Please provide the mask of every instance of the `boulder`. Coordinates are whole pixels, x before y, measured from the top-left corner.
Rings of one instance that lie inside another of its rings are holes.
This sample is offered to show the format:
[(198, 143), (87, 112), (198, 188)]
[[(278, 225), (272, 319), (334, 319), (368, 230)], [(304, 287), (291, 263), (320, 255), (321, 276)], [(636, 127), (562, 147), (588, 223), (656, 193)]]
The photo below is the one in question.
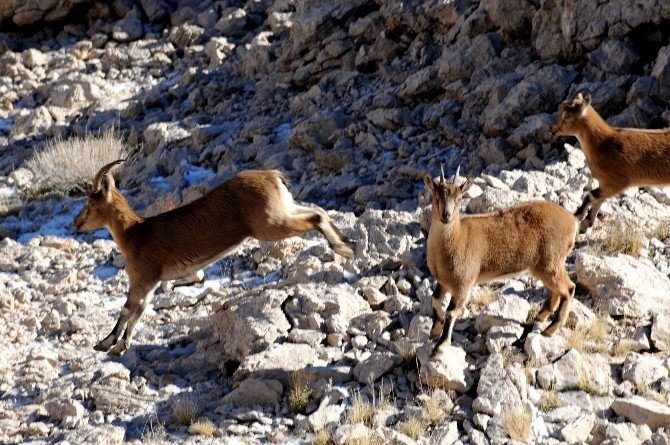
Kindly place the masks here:
[(249, 378), (244, 380), (232, 391), (222, 398), (222, 403), (226, 404), (228, 403), (240, 407), (258, 405), (270, 405), (275, 406), (280, 400), (281, 395), (283, 391), (283, 386), (279, 381), (275, 380)]
[(632, 382), (638, 388), (643, 388), (659, 380), (668, 376), (669, 371), (661, 360), (652, 355), (643, 355), (632, 352), (627, 354), (622, 369), (622, 375), (623, 379)]
[(624, 417), (634, 423), (640, 425), (646, 425), (653, 430), (660, 428), (670, 429), (670, 409), (667, 405), (651, 400), (646, 399), (640, 396), (634, 396), (627, 398), (617, 398), (612, 404), (611, 408), (620, 416)]
[(650, 314), (662, 312), (670, 306), (670, 279), (656, 269), (653, 263), (647, 260), (635, 258), (621, 254), (616, 257), (596, 257), (583, 252), (578, 252), (575, 261), (575, 270), (578, 282), (586, 287), (600, 310), (609, 315), (642, 318)]
[(323, 366), (329, 363), (319, 358), (319, 351), (306, 344), (296, 344), (286, 343), (284, 344), (274, 344), (265, 351), (255, 354), (247, 356), (240, 364), (234, 375), (236, 381), (241, 381), (249, 377), (278, 380), (285, 385), (289, 385), (293, 374), (297, 371), (304, 369), (309, 366)]
[(577, 444), (586, 443), (594, 427), (596, 420), (596, 416), (592, 413), (580, 415), (577, 419), (569, 423), (560, 429), (559, 433), (561, 438), (565, 441), (571, 444)]
[(656, 348), (662, 351), (670, 351), (670, 314), (659, 314), (654, 317), (651, 332), (651, 340)]
[(512, 412), (525, 409), (528, 393), (528, 383), (524, 372), (519, 363), (505, 367), (503, 355), (497, 353), (490, 355), (481, 374), (477, 389), (477, 397), (473, 402), (472, 407), (474, 411), (492, 416), (500, 415), (503, 413)]
[(371, 384), (394, 367), (399, 365), (402, 363), (402, 359), (399, 355), (389, 352), (373, 352), (369, 357), (360, 361), (353, 369), (354, 378), (358, 381), (365, 384)]
[(420, 369), (419, 375), (422, 382), (431, 387), (440, 387), (446, 389), (452, 389), (462, 393), (466, 391), (471, 387), (473, 380), (468, 369), (468, 364), (466, 360), (466, 354), (464, 350), (455, 346), (441, 347), (434, 356), (431, 357), (432, 345), (427, 345), (417, 350), (417, 357), (419, 361)]
[(554, 363), (546, 365), (538, 369), (537, 378), (540, 387), (547, 389), (553, 389), (558, 391), (578, 389), (600, 394), (609, 394), (615, 386), (608, 358), (598, 354), (585, 355), (572, 348), (561, 359)]

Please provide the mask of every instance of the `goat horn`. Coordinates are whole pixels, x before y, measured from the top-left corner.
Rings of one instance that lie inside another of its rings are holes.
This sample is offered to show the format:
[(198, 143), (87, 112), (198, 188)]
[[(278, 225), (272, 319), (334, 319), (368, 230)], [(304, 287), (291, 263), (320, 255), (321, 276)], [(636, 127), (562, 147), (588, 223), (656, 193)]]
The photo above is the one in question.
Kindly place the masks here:
[(440, 164), (441, 171), (441, 175), (440, 178), (441, 184), (443, 184), (445, 180), (443, 168), (443, 164)]
[(457, 182), (460, 177), (460, 164), (457, 168), (454, 178), (454, 185)]
[(103, 166), (98, 172), (93, 180), (93, 184), (92, 191), (96, 191), (100, 189), (101, 183), (102, 178), (112, 170), (115, 166), (124, 162), (128, 159), (126, 158), (122, 159), (119, 159)]

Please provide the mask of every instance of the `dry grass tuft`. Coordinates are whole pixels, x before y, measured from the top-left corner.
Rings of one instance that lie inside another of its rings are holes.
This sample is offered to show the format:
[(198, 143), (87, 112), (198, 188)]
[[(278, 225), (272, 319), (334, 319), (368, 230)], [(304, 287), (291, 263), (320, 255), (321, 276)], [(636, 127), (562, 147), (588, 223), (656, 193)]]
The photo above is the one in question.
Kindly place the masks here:
[(654, 236), (661, 241), (666, 241), (670, 236), (670, 219), (665, 218), (659, 221), (654, 231)]
[(16, 196), (12, 196), (0, 195), (0, 218), (17, 215), (23, 206), (23, 202), (20, 198)]
[(371, 425), (374, 414), (374, 408), (373, 404), (364, 399), (360, 392), (361, 391), (355, 391), (352, 396), (351, 401), (351, 406), (347, 418), (348, 422), (353, 424), (360, 423)]
[(486, 307), (492, 303), (497, 300), (497, 296), (493, 289), (490, 286), (484, 285), (478, 288), (478, 291), (472, 300), (473, 304), (480, 310)]
[(313, 392), (312, 388), (310, 387), (303, 373), (295, 373), (288, 398), (289, 408), (293, 414), (299, 413), (304, 414)]
[(141, 437), (141, 443), (149, 445), (157, 445), (161, 444), (168, 443), (167, 433), (163, 424), (156, 420), (155, 423), (153, 420), (148, 423), (147, 428)]
[(398, 426), (401, 432), (410, 438), (415, 439), (425, 434), (427, 426), (425, 421), (423, 419), (416, 417), (411, 417), (404, 421), (399, 423)]
[(540, 399), (538, 406), (539, 409), (544, 412), (548, 412), (556, 408), (558, 408), (564, 405), (564, 403), (558, 396), (555, 390), (551, 389), (544, 392)]
[(621, 339), (614, 348), (613, 353), (614, 356), (619, 357), (627, 355), (630, 352), (635, 350), (636, 342), (629, 339)]
[(197, 399), (191, 395), (185, 395), (177, 398), (172, 405), (172, 417), (176, 424), (183, 425), (189, 425), (193, 423), (197, 417), (199, 409)]
[(54, 192), (66, 194), (80, 194), (86, 192), (94, 176), (102, 166), (118, 159), (126, 157), (128, 150), (121, 138), (110, 130), (96, 136), (89, 134), (82, 138), (74, 137), (66, 140), (58, 139), (48, 142), (43, 150), (33, 155), (31, 159), (27, 161), (27, 166), (35, 175), (34, 181), (35, 185), (34, 196), (50, 192)]
[(532, 415), (526, 410), (519, 409), (517, 410), (503, 414), (502, 421), (509, 437), (514, 440), (525, 440), (529, 438), (531, 430)]
[(325, 429), (318, 432), (312, 439), (312, 445), (333, 445), (332, 431), (329, 429)]
[(416, 353), (417, 347), (415, 344), (407, 340), (403, 341), (396, 342), (396, 346), (398, 354), (402, 357), (404, 366), (411, 367), (415, 365), (417, 361), (417, 357)]
[(441, 397), (439, 393), (433, 390), (428, 395), (428, 397), (422, 400), (423, 407), (425, 408), (428, 422), (432, 426), (442, 423), (452, 411), (453, 407), (448, 406), (443, 397)]
[(613, 256), (621, 253), (633, 256), (637, 256), (640, 250), (644, 245), (645, 241), (645, 237), (643, 233), (627, 225), (618, 223), (613, 223), (608, 228), (603, 243), (603, 250), (606, 255)]
[(190, 425), (187, 432), (191, 435), (197, 435), (206, 436), (210, 437), (214, 435), (215, 429), (214, 425), (208, 420), (198, 421)]
[(568, 348), (577, 350), (581, 352), (598, 353), (604, 353), (608, 351), (608, 346), (607, 342), (611, 329), (611, 323), (607, 318), (600, 316), (592, 320), (588, 325), (580, 326), (573, 330), (568, 339)]

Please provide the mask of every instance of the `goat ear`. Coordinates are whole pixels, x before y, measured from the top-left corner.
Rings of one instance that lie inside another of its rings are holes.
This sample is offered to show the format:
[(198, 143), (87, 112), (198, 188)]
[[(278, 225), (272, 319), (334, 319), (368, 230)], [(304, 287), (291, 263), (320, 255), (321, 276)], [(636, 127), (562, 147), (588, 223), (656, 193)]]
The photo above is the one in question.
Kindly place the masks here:
[(433, 179), (429, 172), (425, 172), (423, 175), (423, 179), (425, 184), (428, 189), (432, 192), (434, 188)]
[(104, 175), (101, 179), (101, 184), (100, 188), (106, 198), (107, 202), (112, 202), (112, 192), (115, 188), (115, 183), (114, 179), (112, 175), (108, 173)]
[(589, 105), (591, 101), (591, 97), (590, 93), (586, 92), (585, 92), (583, 96), (582, 108), (584, 109)]
[(474, 179), (472, 178), (468, 178), (460, 187), (461, 193), (465, 193), (474, 183)]

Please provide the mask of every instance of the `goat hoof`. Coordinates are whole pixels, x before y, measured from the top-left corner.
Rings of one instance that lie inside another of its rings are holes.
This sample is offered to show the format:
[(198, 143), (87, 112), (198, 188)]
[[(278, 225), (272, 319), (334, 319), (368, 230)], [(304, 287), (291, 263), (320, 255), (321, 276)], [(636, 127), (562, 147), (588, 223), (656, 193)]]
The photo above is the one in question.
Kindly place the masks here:
[(542, 330), (542, 335), (546, 337), (551, 337), (555, 334), (558, 329), (558, 326), (554, 325), (552, 325), (543, 331)]
[(104, 352), (108, 351), (110, 349), (111, 345), (108, 345), (104, 340), (94, 345), (93, 349), (97, 351)]
[(585, 234), (590, 229), (591, 225), (590, 221), (586, 220), (585, 220), (581, 222), (579, 226), (579, 234)]
[(122, 355), (129, 347), (129, 345), (122, 341), (122, 342), (117, 343), (113, 348), (109, 349), (108, 354), (108, 355), (118, 357)]
[(352, 247), (356, 247), (353, 244), (349, 243), (343, 243), (333, 248), (335, 252), (344, 257), (349, 259), (353, 259), (355, 255)]

